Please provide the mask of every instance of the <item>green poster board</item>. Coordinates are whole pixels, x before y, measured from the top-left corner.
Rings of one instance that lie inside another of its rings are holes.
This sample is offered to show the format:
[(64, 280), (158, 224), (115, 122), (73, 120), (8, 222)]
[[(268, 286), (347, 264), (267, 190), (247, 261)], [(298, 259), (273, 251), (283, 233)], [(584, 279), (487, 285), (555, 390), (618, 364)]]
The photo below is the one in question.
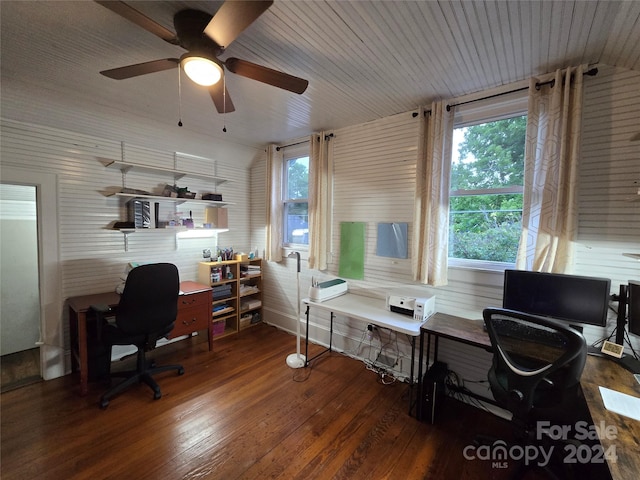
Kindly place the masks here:
[(364, 279), (364, 264), (365, 242), (365, 222), (341, 222), (340, 241), (340, 252), (339, 275), (342, 277), (356, 279)]

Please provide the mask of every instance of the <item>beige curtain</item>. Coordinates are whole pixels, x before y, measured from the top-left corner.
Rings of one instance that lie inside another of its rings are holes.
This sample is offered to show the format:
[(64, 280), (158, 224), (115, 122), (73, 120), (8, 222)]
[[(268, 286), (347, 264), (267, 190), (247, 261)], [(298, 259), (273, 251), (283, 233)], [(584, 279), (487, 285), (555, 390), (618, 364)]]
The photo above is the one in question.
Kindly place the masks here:
[(412, 252), (412, 270), (414, 280), (433, 286), (447, 285), (449, 208), (450, 171), (453, 126), (453, 109), (447, 111), (445, 102), (434, 102), (431, 107), (431, 114), (425, 116), (422, 108), (419, 114), (419, 138), (416, 171), (416, 189), (414, 219), (414, 228)]
[(583, 66), (556, 71), (552, 84), (536, 87), (538, 80), (534, 78), (530, 80), (525, 155), (525, 168), (522, 231), (515, 268), (554, 273), (567, 273), (571, 270), (574, 246), (577, 230), (577, 172), (580, 142), (583, 88)]
[(330, 143), (331, 137), (322, 132), (310, 137), (309, 187), (309, 256), (308, 265), (310, 269), (326, 270), (329, 247), (331, 218), (330, 213), (331, 176), (330, 161)]
[(281, 188), (283, 171), (283, 154), (282, 149), (278, 150), (276, 145), (269, 145), (267, 151), (267, 215), (266, 221), (267, 225), (266, 230), (266, 260), (278, 262), (282, 261), (283, 225), (283, 205)]

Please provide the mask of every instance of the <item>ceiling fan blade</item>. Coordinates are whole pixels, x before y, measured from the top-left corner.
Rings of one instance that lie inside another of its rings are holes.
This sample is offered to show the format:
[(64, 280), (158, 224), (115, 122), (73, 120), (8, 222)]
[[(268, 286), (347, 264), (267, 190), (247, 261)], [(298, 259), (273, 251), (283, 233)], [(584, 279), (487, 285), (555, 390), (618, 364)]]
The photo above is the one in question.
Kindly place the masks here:
[(273, 0), (261, 1), (236, 1), (228, 0), (220, 7), (204, 30), (204, 33), (224, 49), (228, 47), (238, 36), (243, 31), (261, 15), (273, 4)]
[(118, 80), (126, 79), (138, 76), (176, 68), (179, 64), (179, 59), (173, 58), (167, 58), (169, 59), (164, 59), (147, 62), (101, 71), (101, 74), (110, 78)]
[(228, 92), (224, 86), (224, 82), (221, 80), (215, 84), (209, 87), (209, 92), (219, 114), (220, 113), (227, 113), (234, 112), (235, 108), (231, 100)]
[(228, 70), (236, 74), (278, 87), (301, 95), (306, 89), (309, 83), (307, 80), (243, 60), (235, 58), (230, 58), (225, 61), (225, 65)]
[(96, 2), (153, 34), (172, 44), (178, 44), (178, 40), (175, 34), (137, 10), (121, 1), (102, 1), (96, 0)]

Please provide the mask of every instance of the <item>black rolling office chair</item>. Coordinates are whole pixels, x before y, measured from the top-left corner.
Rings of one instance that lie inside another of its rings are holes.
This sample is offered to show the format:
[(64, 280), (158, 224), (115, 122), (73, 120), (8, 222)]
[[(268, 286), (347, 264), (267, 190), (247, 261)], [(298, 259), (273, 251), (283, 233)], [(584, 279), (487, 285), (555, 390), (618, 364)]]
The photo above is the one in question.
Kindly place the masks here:
[[(538, 444), (542, 441), (549, 442), (549, 438), (540, 439), (536, 427), (537, 420), (547, 420), (552, 426), (569, 425), (572, 431), (581, 414), (579, 399), (581, 395), (580, 379), (586, 361), (587, 349), (585, 339), (581, 333), (565, 324), (546, 318), (499, 308), (487, 308), (482, 312), (493, 349), (493, 362), (488, 374), (488, 381), (496, 402), (502, 407), (511, 412), (516, 442), (520, 444)], [(553, 466), (549, 465), (544, 470), (554, 478), (566, 478), (566, 470), (559, 477), (551, 470)], [(520, 475), (533, 466), (521, 465), (514, 475)], [(555, 453), (562, 453), (562, 446), (556, 445)]]
[(185, 372), (181, 365), (158, 366), (147, 361), (145, 352), (155, 348), (157, 340), (169, 334), (173, 328), (177, 313), (177, 306), (179, 291), (179, 274), (175, 265), (168, 263), (158, 263), (138, 266), (129, 272), (120, 301), (115, 310), (115, 324), (108, 323), (104, 317), (108, 309), (98, 306), (91, 307), (97, 311), (99, 328), (99, 340), (107, 349), (110, 357), (112, 345), (135, 345), (137, 349), (137, 367), (135, 371), (117, 372), (110, 375), (119, 377), (124, 376), (125, 380), (115, 385), (102, 395), (99, 406), (104, 409), (108, 406), (109, 400), (131, 386), (143, 382), (147, 384), (154, 392), (154, 399), (158, 399), (162, 396), (160, 388), (153, 378), (153, 374), (177, 369), (179, 376)]

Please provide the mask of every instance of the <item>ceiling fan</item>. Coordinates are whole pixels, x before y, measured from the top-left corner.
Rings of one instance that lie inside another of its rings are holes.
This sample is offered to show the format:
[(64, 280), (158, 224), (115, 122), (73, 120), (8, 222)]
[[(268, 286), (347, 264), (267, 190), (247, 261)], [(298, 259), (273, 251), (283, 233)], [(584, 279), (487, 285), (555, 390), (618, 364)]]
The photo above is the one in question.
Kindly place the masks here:
[(227, 113), (236, 111), (223, 82), (219, 81), (224, 74), (224, 68), (233, 73), (299, 94), (303, 93), (309, 84), (307, 80), (247, 61), (232, 57), (222, 60), (218, 58), (225, 50), (241, 33), (273, 4), (273, 0), (261, 1), (225, 1), (213, 16), (205, 12), (189, 9), (177, 12), (174, 17), (175, 34), (134, 8), (121, 1), (95, 1), (167, 42), (184, 48), (187, 52), (179, 58), (167, 58), (101, 71), (102, 75), (118, 80), (181, 67), (193, 81), (207, 87), (218, 112)]

